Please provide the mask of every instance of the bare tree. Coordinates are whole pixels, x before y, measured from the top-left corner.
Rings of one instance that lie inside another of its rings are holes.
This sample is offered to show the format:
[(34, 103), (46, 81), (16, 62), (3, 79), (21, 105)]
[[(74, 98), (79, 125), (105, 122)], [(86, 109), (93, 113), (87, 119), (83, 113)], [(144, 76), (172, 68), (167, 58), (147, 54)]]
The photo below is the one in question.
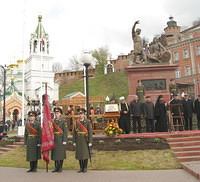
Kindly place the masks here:
[(198, 25), (200, 25), (200, 16), (199, 19), (198, 17), (196, 21), (195, 19), (192, 23), (193, 26)]
[(81, 70), (82, 68), (83, 70), (83, 64), (81, 63), (76, 55), (73, 55), (75, 56), (71, 56), (73, 57), (69, 59), (70, 63), (70, 70), (77, 71)]
[(102, 74), (104, 73), (104, 69), (105, 65), (107, 62), (107, 60), (111, 55), (107, 46), (103, 47), (98, 48), (100, 49), (94, 49), (96, 50), (92, 51), (92, 55), (96, 60), (96, 66), (97, 64), (96, 68), (98, 73)]
[(58, 62), (57, 62), (55, 63), (54, 63), (52, 67), (53, 71), (53, 72), (58, 73), (63, 71), (62, 64)]

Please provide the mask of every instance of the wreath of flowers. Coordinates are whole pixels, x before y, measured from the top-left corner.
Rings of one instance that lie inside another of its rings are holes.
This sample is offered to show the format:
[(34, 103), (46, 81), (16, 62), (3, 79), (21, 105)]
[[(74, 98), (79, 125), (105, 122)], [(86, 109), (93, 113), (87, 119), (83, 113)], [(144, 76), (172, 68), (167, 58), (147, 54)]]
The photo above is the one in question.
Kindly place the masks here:
[(117, 135), (118, 136), (123, 133), (123, 131), (120, 127), (119, 129), (119, 125), (115, 122), (113, 121), (109, 123), (108, 124), (107, 126), (104, 130), (104, 134), (108, 136), (113, 137)]

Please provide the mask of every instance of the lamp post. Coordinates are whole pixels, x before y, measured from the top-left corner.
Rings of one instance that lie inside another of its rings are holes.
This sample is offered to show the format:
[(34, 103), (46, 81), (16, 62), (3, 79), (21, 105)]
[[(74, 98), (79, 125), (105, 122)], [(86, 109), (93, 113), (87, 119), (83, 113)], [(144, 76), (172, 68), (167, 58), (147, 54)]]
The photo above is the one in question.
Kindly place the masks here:
[(91, 63), (93, 58), (92, 59), (92, 55), (87, 52), (86, 52), (82, 55), (81, 60), (82, 61), (84, 66), (85, 66), (85, 77), (84, 75), (85, 79), (85, 84), (86, 90), (85, 88), (86, 94), (85, 92), (86, 98), (86, 109), (87, 113), (86, 115), (88, 120), (90, 115), (89, 100), (89, 86), (88, 77), (89, 77), (88, 73), (88, 69)]
[(0, 67), (3, 69), (4, 73), (3, 88), (4, 89), (3, 94), (3, 132), (5, 129), (5, 123), (6, 111), (5, 113), (6, 110), (5, 105), (5, 101), (6, 87), (6, 71), (5, 66), (4, 68), (1, 64)]

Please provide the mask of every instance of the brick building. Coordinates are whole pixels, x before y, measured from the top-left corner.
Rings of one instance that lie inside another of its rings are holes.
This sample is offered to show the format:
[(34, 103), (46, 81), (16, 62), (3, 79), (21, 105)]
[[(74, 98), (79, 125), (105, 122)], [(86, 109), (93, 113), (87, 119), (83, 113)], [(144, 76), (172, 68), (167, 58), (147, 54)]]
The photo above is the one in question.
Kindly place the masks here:
[(167, 23), (167, 27), (164, 29), (166, 38), (167, 45), (167, 49), (170, 50), (172, 56), (171, 60), (171, 64), (176, 64), (179, 66), (176, 70), (176, 81), (178, 89), (179, 94), (184, 93), (182, 92), (187, 93), (191, 95), (192, 97), (196, 97), (196, 95), (200, 93), (199, 80), (200, 82), (200, 24), (189, 28), (183, 31), (180, 31), (180, 27), (178, 25), (177, 27), (177, 22), (173, 20), (173, 17), (168, 18), (170, 19)]

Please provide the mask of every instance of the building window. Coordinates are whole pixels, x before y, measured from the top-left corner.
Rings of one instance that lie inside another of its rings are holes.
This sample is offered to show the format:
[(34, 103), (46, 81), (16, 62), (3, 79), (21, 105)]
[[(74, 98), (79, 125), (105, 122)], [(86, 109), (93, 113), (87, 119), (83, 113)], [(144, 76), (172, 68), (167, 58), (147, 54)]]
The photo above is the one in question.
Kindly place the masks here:
[(197, 47), (197, 56), (200, 56), (200, 45), (198, 46)]
[(189, 54), (188, 49), (184, 49), (183, 52), (183, 57), (184, 59), (188, 59), (189, 58)]
[(185, 76), (190, 76), (191, 75), (191, 71), (190, 66), (186, 66), (185, 69)]
[(181, 72), (179, 67), (176, 71), (176, 78), (181, 78)]
[(179, 52), (174, 52), (174, 61), (179, 61)]

